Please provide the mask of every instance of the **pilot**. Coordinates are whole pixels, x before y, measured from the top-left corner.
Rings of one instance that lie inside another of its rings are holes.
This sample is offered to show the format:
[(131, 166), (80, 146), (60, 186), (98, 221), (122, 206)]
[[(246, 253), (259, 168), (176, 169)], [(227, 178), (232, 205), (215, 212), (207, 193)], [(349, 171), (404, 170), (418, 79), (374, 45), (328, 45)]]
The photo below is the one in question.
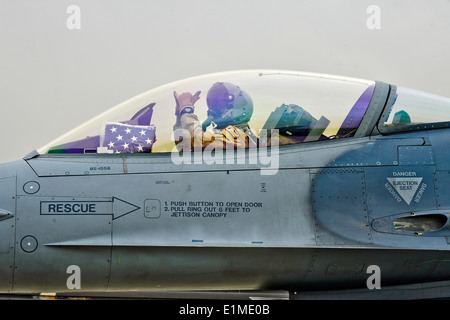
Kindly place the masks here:
[(188, 92), (178, 95), (175, 91), (176, 109), (175, 113), (177, 120), (173, 130), (183, 129), (190, 134), (190, 140), (186, 139), (175, 141), (178, 150), (194, 150), (194, 146), (202, 146), (203, 150), (207, 145), (212, 149), (243, 148), (254, 147), (257, 143), (257, 137), (250, 128), (248, 123), (253, 113), (253, 103), (251, 97), (244, 91), (234, 84), (225, 82), (216, 82), (209, 90), (206, 97), (208, 109), (207, 114), (207, 119), (200, 125), (197, 115), (194, 114), (195, 109), (194, 105), (200, 96), (200, 90), (193, 95)]

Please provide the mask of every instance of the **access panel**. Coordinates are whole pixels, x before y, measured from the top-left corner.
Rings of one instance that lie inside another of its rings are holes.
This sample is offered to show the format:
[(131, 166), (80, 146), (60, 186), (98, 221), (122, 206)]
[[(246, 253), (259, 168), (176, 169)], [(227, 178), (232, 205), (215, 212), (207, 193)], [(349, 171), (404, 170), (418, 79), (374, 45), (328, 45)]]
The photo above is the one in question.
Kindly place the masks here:
[(16, 177), (11, 177), (9, 178), (4, 178), (0, 179), (0, 292), (10, 292), (12, 285), (12, 277), (14, 253), (15, 210), (15, 201)]
[(367, 244), (372, 242), (371, 233), (368, 222), (368, 217), (366, 199), (366, 188), (363, 168), (354, 168), (336, 169), (327, 168), (319, 170), (311, 168), (311, 176), (313, 215), (315, 219), (315, 229), (316, 241), (318, 245), (359, 244)]
[[(73, 290), (90, 291), (101, 291), (106, 289), (109, 278), (111, 251), (111, 237), (112, 223), (115, 217), (126, 214), (129, 207), (123, 200), (117, 199), (109, 188), (114, 185), (106, 175), (69, 176), (55, 177), (37, 177), (32, 173), (24, 171), (17, 178), (16, 238), (13, 292), (69, 292)], [(80, 288), (71, 285), (77, 284), (74, 278), (68, 278), (79, 275)]]

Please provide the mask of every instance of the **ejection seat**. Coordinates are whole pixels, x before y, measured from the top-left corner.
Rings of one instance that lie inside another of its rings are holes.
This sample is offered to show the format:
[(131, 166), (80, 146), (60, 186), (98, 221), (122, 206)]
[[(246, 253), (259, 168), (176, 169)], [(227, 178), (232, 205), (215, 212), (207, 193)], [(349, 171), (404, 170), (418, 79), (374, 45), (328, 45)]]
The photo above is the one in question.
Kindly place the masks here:
[[(267, 137), (271, 137), (272, 133), (271, 130), (278, 129), (279, 135), (279, 145), (295, 144), (320, 140), (328, 139), (323, 133), (330, 122), (329, 120), (322, 116), (319, 120), (315, 119), (311, 114), (299, 106), (294, 104), (282, 104), (281, 106), (276, 108), (270, 115), (264, 124), (263, 129), (267, 130)], [(268, 141), (268, 145), (271, 145), (271, 141)]]

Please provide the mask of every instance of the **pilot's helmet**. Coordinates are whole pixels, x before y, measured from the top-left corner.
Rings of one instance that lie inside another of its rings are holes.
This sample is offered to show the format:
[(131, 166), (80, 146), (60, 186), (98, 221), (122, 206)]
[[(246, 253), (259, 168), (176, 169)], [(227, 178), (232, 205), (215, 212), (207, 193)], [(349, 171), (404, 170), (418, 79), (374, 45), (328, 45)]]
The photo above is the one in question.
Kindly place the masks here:
[(392, 124), (401, 125), (410, 124), (411, 122), (410, 116), (409, 115), (406, 111), (402, 110), (395, 114), (393, 119)]
[(253, 103), (251, 98), (245, 91), (241, 90), (238, 86), (231, 83), (223, 82), (216, 82), (210, 89), (207, 94), (208, 116), (217, 126), (217, 128), (224, 128), (230, 125), (236, 125), (245, 123), (249, 121), (253, 112)]

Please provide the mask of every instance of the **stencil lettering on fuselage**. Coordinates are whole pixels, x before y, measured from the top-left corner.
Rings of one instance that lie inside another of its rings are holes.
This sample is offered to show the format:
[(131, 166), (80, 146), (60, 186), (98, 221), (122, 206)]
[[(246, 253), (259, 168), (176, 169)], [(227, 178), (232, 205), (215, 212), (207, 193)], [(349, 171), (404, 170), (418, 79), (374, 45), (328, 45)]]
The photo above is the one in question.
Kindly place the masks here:
[[(399, 203), (403, 199), (409, 206), (422, 182), (423, 177), (417, 177), (415, 172), (393, 172), (393, 177), (388, 177), (387, 179), (389, 183), (385, 185), (388, 190)], [(423, 183), (421, 187), (422, 192), (419, 198), (417, 195), (414, 202), (419, 202), (422, 194), (426, 187)], [(401, 197), (399, 199), (398, 195)]]

